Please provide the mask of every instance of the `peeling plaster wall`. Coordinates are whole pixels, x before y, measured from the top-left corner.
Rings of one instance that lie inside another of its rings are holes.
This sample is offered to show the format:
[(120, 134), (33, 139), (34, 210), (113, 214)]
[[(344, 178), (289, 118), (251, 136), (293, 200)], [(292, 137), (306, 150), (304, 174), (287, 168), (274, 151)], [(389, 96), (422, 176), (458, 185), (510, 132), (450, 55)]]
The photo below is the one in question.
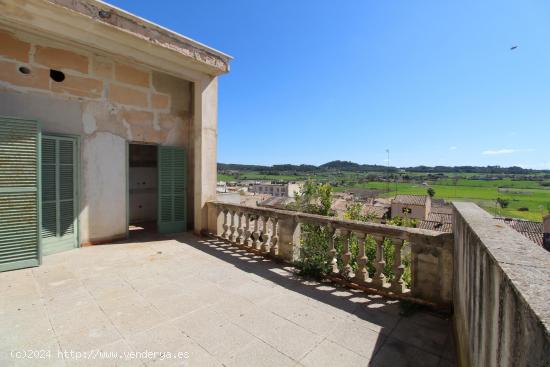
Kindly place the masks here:
[[(192, 116), (191, 97), (192, 83), (144, 68), (127, 60), (107, 56), (18, 32), (0, 29), (0, 115), (37, 120), (41, 122), (45, 133), (69, 134), (80, 136), (80, 213), (79, 218), (81, 243), (94, 243), (112, 240), (126, 235), (127, 202), (126, 193), (126, 143), (137, 142), (179, 146), (189, 151)], [(63, 71), (66, 77), (62, 83), (56, 83), (48, 77), (50, 67)], [(31, 75), (23, 75), (17, 70), (21, 66), (27, 66), (31, 71)], [(193, 170), (189, 170), (188, 177), (192, 183)]]

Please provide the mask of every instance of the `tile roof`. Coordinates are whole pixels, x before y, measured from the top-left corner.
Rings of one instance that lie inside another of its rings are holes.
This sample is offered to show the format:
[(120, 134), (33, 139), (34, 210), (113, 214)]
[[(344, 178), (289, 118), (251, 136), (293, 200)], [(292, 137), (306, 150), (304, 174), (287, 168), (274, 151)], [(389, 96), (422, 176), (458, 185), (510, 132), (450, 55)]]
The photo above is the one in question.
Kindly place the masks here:
[(425, 195), (395, 195), (397, 196), (393, 199), (392, 203), (400, 204), (413, 205), (424, 205), (426, 204), (427, 196)]
[(543, 235), (542, 233), (526, 232), (519, 232), (523, 235), (529, 239), (533, 242), (542, 247), (543, 245)]
[(450, 223), (443, 223), (436, 221), (422, 220), (418, 222), (417, 227), (418, 228), (422, 229), (433, 230), (441, 232), (452, 232), (452, 224)]
[(498, 217), (494, 219), (506, 224), (538, 245), (541, 246), (543, 245), (543, 224), (540, 222), (536, 222), (524, 220), (509, 218), (504, 218)]
[(443, 223), (452, 223), (453, 216), (450, 214), (446, 214), (430, 212), (427, 219), (429, 221), (431, 221)]
[(431, 209), (431, 213), (449, 214), (451, 215), (453, 214), (453, 210), (452, 206), (448, 205), (441, 206), (437, 205), (433, 205), (433, 201), (432, 204)]
[(543, 233), (543, 224), (540, 222), (536, 222), (524, 220), (507, 218), (494, 218), (510, 226), (514, 229), (519, 232), (526, 232)]

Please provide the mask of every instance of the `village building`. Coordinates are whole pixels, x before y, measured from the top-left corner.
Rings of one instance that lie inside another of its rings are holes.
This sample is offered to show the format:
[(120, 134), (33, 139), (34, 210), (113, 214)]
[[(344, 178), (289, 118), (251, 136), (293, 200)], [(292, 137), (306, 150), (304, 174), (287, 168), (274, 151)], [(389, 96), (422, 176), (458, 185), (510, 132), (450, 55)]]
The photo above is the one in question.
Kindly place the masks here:
[(427, 195), (398, 195), (391, 201), (391, 214), (392, 218), (397, 217), (405, 217), (418, 220), (426, 220), (431, 210), (431, 197)]
[(143, 223), (162, 233), (193, 230), (197, 233), (207, 227), (206, 202), (216, 198), (217, 97), (218, 76), (229, 71), (230, 56), (100, 1), (90, 0), (68, 1), (26, 1), (8, 0), (2, 2), (0, 24), (0, 208), (0, 270), (36, 265), (41, 262), (41, 256), (81, 246), (103, 243), (127, 237), (130, 224)]
[(257, 194), (267, 194), (272, 196), (283, 197), (294, 197), (296, 193), (299, 193), (302, 188), (303, 184), (295, 182), (289, 182), (285, 183), (256, 183), (249, 186), (249, 192)]

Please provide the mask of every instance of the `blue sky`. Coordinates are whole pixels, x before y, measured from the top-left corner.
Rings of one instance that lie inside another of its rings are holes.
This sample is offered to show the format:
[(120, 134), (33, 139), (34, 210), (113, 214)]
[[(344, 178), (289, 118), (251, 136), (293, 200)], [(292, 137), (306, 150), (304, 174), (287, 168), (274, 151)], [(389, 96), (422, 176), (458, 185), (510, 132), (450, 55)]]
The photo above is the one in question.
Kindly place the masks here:
[(268, 164), (291, 163), (321, 164), (336, 159), (373, 164), (386, 164), (386, 148), (391, 150), (390, 163), (397, 166), (428, 165), (512, 165), (550, 169), (550, 2), (546, 0), (463, 0), (459, 1), (361, 0), (258, 0), (146, 1), (112, 0), (113, 4), (234, 56), (230, 74), (221, 77), (219, 87), (219, 131), (218, 162), (230, 163)]

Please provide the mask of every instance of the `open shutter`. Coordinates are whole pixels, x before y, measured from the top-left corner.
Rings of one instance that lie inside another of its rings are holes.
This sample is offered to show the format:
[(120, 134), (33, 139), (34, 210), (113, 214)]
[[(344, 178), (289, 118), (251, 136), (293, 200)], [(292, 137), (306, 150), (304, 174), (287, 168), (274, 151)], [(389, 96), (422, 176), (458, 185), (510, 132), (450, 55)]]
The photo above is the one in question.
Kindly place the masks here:
[(41, 162), (42, 174), (42, 224), (41, 228), (42, 238), (42, 254), (47, 255), (71, 249), (77, 246), (76, 225), (76, 179), (76, 143), (74, 139), (66, 137), (44, 136), (42, 140), (42, 158)]
[(40, 221), (40, 194), (39, 190), (40, 184), (39, 162), (40, 146), (40, 129), (37, 122), (10, 118), (0, 118), (0, 271), (11, 270), (40, 265), (40, 235), (39, 231)]
[(158, 229), (160, 233), (168, 233), (181, 232), (186, 230), (186, 223), (187, 217), (186, 206), (186, 175), (187, 171), (185, 153), (183, 149), (174, 147), (160, 146), (158, 152), (159, 180), (159, 192)]

